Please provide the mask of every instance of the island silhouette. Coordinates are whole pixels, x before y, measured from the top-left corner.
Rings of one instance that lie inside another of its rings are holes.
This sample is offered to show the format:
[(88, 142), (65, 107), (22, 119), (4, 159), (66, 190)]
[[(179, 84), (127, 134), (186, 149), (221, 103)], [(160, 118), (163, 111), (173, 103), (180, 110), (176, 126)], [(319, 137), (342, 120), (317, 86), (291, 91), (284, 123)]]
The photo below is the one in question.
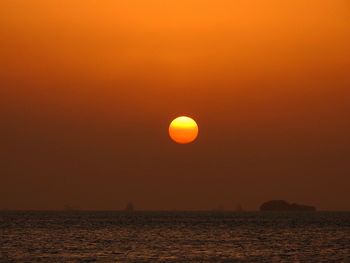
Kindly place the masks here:
[(283, 200), (273, 200), (265, 202), (260, 206), (260, 211), (316, 211), (316, 208), (313, 206), (306, 205), (293, 203), (288, 203), (287, 201)]

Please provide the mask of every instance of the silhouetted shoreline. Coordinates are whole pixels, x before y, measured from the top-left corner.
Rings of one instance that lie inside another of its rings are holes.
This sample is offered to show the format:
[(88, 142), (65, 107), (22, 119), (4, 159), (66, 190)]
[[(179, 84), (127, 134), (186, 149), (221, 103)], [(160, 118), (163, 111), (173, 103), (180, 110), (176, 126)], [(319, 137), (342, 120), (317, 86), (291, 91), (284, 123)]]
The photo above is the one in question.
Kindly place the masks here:
[(293, 203), (289, 203), (284, 200), (272, 200), (264, 203), (260, 206), (260, 211), (305, 211), (312, 212), (316, 211), (316, 207), (307, 205)]

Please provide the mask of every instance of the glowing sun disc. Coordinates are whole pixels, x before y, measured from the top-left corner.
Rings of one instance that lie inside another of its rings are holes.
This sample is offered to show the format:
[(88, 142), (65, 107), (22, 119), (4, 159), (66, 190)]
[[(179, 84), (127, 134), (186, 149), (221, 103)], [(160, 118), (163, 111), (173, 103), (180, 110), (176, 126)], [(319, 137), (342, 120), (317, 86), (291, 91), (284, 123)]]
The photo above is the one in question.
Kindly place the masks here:
[(196, 122), (191, 118), (186, 116), (181, 116), (176, 118), (170, 123), (169, 128), (169, 134), (172, 140), (180, 144), (186, 144), (192, 142), (197, 138), (198, 134), (198, 126)]

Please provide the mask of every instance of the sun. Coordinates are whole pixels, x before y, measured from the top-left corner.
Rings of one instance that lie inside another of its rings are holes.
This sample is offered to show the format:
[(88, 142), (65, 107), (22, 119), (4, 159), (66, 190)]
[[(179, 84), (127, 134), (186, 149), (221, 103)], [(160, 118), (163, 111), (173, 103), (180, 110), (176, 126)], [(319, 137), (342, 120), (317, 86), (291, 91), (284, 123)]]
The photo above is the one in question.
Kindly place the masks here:
[(196, 122), (196, 121), (189, 117), (185, 116), (181, 116), (176, 118), (170, 123), (169, 128), (169, 134), (172, 140), (180, 144), (185, 144), (193, 142), (197, 137), (198, 135), (198, 126)]

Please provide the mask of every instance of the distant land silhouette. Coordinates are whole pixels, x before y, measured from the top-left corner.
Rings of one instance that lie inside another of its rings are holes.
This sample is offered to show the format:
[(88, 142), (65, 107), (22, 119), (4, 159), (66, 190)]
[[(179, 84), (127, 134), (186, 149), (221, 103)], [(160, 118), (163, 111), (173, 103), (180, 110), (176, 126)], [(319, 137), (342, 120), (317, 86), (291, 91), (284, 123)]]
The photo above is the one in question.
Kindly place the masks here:
[(225, 210), (223, 206), (221, 205), (220, 205), (216, 207), (211, 210), (213, 212), (224, 212)]
[(244, 210), (241, 204), (237, 204), (235, 208), (232, 210), (227, 210), (223, 207), (225, 206), (220, 205), (210, 210), (213, 212), (227, 212), (229, 211), (233, 212), (231, 211), (238, 212), (243, 212)]
[(313, 206), (303, 205), (301, 204), (289, 203), (284, 200), (273, 200), (263, 203), (260, 207), (260, 211), (316, 211), (316, 208)]
[(65, 205), (64, 208), (65, 211), (79, 211), (80, 209), (81, 208), (69, 205)]

